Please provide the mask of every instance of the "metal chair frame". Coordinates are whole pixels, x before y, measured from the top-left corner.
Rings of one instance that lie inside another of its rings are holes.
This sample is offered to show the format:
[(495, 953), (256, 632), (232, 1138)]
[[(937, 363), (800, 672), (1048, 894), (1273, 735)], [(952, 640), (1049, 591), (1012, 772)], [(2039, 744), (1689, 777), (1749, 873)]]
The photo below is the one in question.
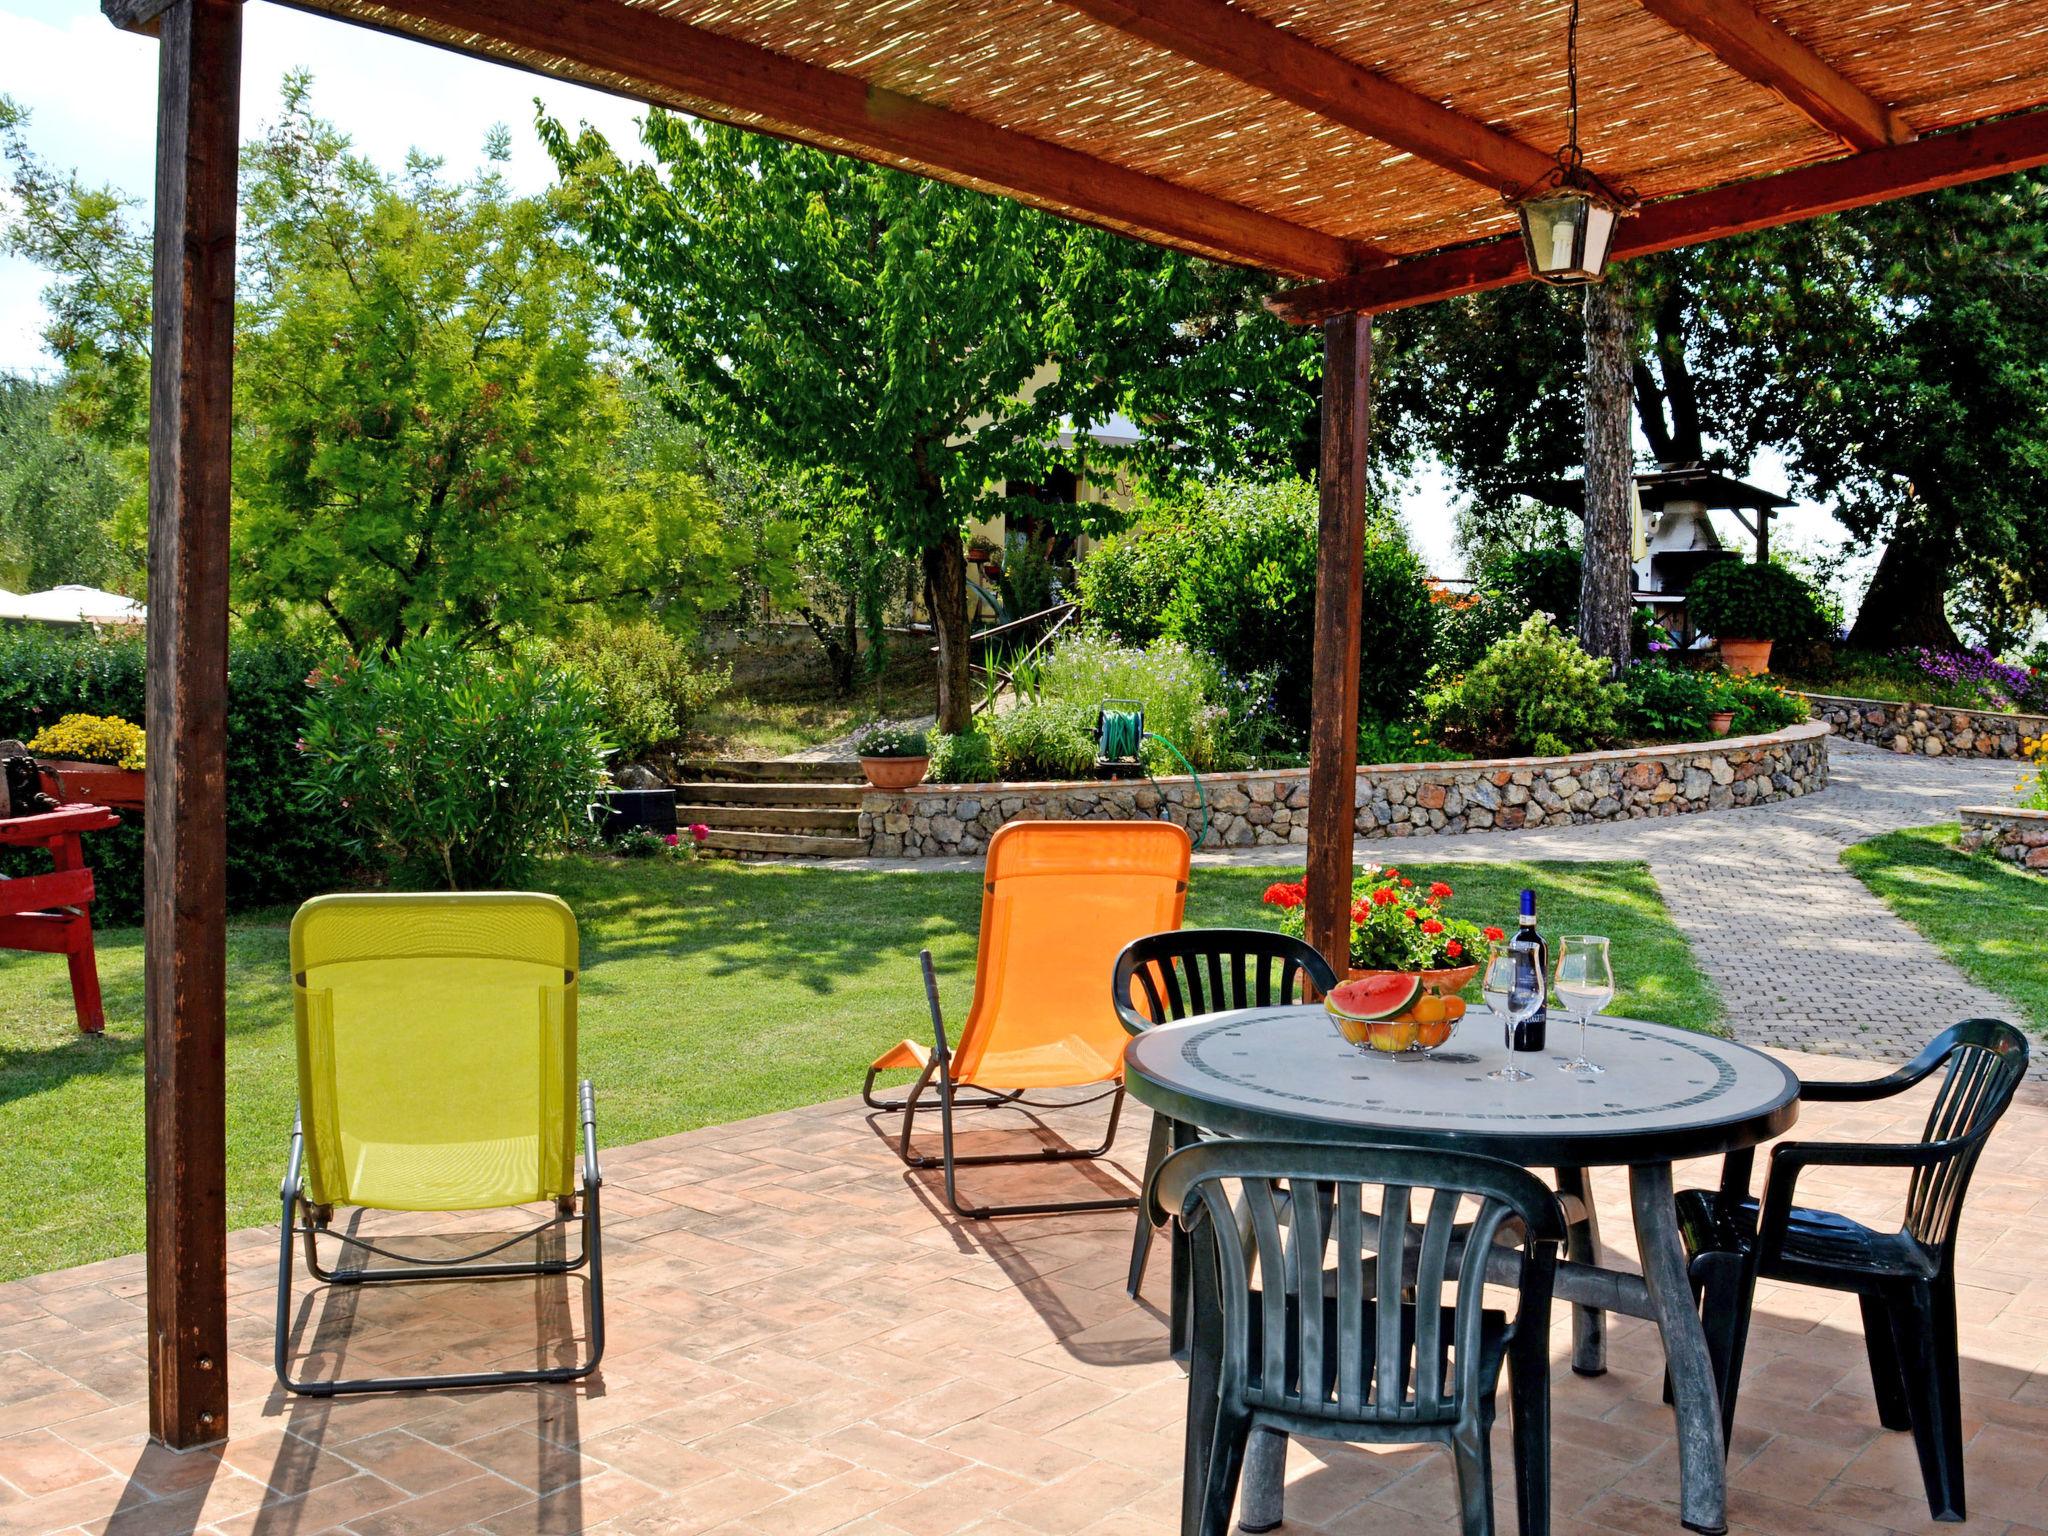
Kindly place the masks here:
[[(879, 1069), (870, 1066), (863, 1084), (862, 1101), (872, 1110), (899, 1113), (904, 1117), (894, 1148), (905, 1165), (916, 1170), (943, 1169), (945, 1198), (952, 1211), (968, 1220), (984, 1220), (999, 1217), (1129, 1210), (1137, 1207), (1139, 1196), (1060, 1202), (1036, 1202), (1001, 1205), (964, 1205), (958, 1193), (957, 1170), (962, 1167), (1099, 1160), (1114, 1144), (1124, 1100), (1123, 1083), (1084, 1099), (1056, 1104), (1031, 1099), (1022, 1091), (991, 1091), (976, 1084), (955, 1082), (951, 1075), (951, 1052), (938, 995), (934, 965), (929, 949), (920, 951), (920, 962), (933, 1026), (934, 1048), (902, 1099), (877, 1099), (872, 1089)], [(1105, 1096), (1112, 1100), (1108, 1123), (1099, 1145), (1087, 1148), (1045, 1146), (1030, 1152), (960, 1155), (955, 1150), (954, 1112), (969, 1109), (1072, 1109), (1097, 1102)], [(941, 1126), (941, 1154), (936, 1157), (911, 1150), (915, 1116), (927, 1090), (933, 1087)]]
[[(1941, 1522), (1966, 1518), (1954, 1270), (1958, 1221), (1967, 1188), (1984, 1146), (2025, 1075), (2030, 1048), (2023, 1033), (2003, 1021), (1971, 1018), (1942, 1031), (1910, 1064), (1884, 1077), (1863, 1082), (1801, 1081), (1800, 1098), (1821, 1102), (1868, 1102), (1898, 1095), (1947, 1068), (1919, 1143), (1861, 1145), (1782, 1141), (1772, 1151), (1762, 1204), (1749, 1194), (1754, 1154), (1748, 1149), (1727, 1158), (1719, 1190), (1687, 1190), (1679, 1196), (1680, 1221), (1722, 1396), (1724, 1424), (1732, 1429), (1755, 1284), (1761, 1277), (1857, 1294), (1880, 1421), (1888, 1429), (1913, 1431), (1931, 1514)], [(1831, 1213), (1793, 1206), (1798, 1179), (1808, 1168), (1829, 1166), (1889, 1167), (1910, 1173), (1903, 1225), (1897, 1234), (1878, 1233)]]
[[(1181, 1536), (1226, 1536), (1250, 1434), (1254, 1429), (1369, 1443), (1444, 1442), (1456, 1462), (1463, 1528), (1468, 1536), (1491, 1536), (1493, 1524), (1489, 1439), (1500, 1367), (1507, 1364), (1513, 1410), (1518, 1522), (1522, 1536), (1547, 1536), (1549, 1525), (1548, 1316), (1565, 1219), (1554, 1195), (1526, 1170), (1483, 1157), (1395, 1148), (1217, 1139), (1172, 1153), (1147, 1193), (1153, 1211), (1174, 1210), (1193, 1242), (1192, 1333)], [(1519, 1238), (1515, 1318), (1484, 1308), (1487, 1273)], [(1425, 1220), (1412, 1221), (1411, 1196), (1429, 1191)], [(1469, 1226), (1456, 1219), (1468, 1197), (1479, 1205)]]
[[(584, 1150), (579, 1219), (576, 1196), (562, 1198), (552, 1219), (454, 1260), (413, 1257), (332, 1228), (332, 1208), (315, 1206), (305, 1198), (301, 1175), (304, 1147), (303, 1126), (295, 1119), (281, 1192), (282, 1210), (274, 1362), (280, 1384), (293, 1393), (321, 1397), (379, 1392), (570, 1382), (589, 1376), (599, 1367), (605, 1350), (600, 1200), (601, 1168), (597, 1153), (593, 1091), (587, 1079), (578, 1086)], [(321, 1283), (338, 1286), (390, 1283), (535, 1278), (565, 1275), (588, 1267), (585, 1302), (589, 1357), (579, 1365), (490, 1372), (464, 1372), (405, 1377), (366, 1377), (326, 1381), (294, 1379), (288, 1371), (294, 1238), (302, 1239), (307, 1270)], [(568, 1226), (574, 1220), (581, 1228), (580, 1251), (572, 1258), (494, 1264), (479, 1262), (516, 1244)], [(393, 1261), (398, 1268), (326, 1268), (320, 1262), (317, 1240), (325, 1234), (348, 1248)]]

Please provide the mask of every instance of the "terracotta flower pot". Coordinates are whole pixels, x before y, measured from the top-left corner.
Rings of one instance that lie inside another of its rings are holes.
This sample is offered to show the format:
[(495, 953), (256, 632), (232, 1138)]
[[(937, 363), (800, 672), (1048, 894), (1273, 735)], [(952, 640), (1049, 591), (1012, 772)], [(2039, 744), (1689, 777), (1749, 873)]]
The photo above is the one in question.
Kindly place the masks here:
[(1710, 716), (1710, 729), (1713, 736), (1724, 737), (1729, 734), (1734, 716), (1734, 711), (1730, 710), (1713, 711)]
[(1773, 644), (1772, 640), (1722, 637), (1718, 643), (1721, 658), (1729, 673), (1739, 676), (1763, 675), (1767, 672)]
[(144, 774), (142, 770), (124, 768), (111, 764), (56, 758), (37, 758), (45, 789), (60, 805), (93, 804), (111, 808), (140, 811), (144, 805)]
[(929, 759), (928, 755), (912, 757), (864, 757), (860, 759), (862, 770), (870, 785), (879, 790), (890, 792), (903, 790), (921, 783), (926, 775)]

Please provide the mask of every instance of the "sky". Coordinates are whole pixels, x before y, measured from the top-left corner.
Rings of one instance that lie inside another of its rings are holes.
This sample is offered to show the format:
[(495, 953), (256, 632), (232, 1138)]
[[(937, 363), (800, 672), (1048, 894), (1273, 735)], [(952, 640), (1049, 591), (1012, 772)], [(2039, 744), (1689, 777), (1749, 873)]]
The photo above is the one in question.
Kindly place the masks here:
[[(588, 121), (620, 146), (634, 143), (641, 106), (615, 97), (254, 0), (246, 6), (242, 117), (245, 138), (276, 117), (280, 81), (293, 68), (313, 73), (313, 109), (342, 128), (375, 162), (396, 167), (411, 148), (437, 156), (458, 179), (481, 164), (486, 133), (494, 123), (510, 126), (513, 154), (505, 172), (516, 191), (537, 191), (552, 178), (552, 165), (532, 131), (534, 97), (565, 122)], [(76, 168), (89, 183), (113, 183), (147, 203), (153, 183), (156, 43), (113, 29), (94, 0), (0, 0), (0, 90), (30, 110), (29, 142), (59, 168)], [(42, 273), (17, 258), (0, 258), (0, 371), (38, 371), (51, 366), (40, 340)], [(1442, 473), (1424, 473), (1397, 495), (1413, 541), (1434, 574), (1455, 577), (1462, 569), (1454, 547), (1453, 490)], [(1803, 505), (1779, 517), (1775, 538), (1782, 548), (1820, 551), (1839, 543), (1839, 528), (1823, 509)], [(1776, 492), (1787, 488), (1782, 464), (1768, 456), (1753, 466), (1749, 479)], [(1847, 568), (1850, 588), (1859, 592), (1871, 566), (1866, 559)], [(1747, 549), (1748, 541), (1730, 520), (1720, 530), (1731, 546)]]

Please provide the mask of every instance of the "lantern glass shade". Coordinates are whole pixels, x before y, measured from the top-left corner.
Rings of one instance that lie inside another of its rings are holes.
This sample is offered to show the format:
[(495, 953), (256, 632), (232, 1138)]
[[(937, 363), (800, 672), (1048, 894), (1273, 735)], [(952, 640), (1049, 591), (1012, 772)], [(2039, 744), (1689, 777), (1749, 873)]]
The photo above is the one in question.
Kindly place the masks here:
[(1531, 276), (1559, 286), (1578, 286), (1600, 281), (1607, 263), (1617, 211), (1592, 193), (1569, 186), (1521, 201), (1517, 206)]

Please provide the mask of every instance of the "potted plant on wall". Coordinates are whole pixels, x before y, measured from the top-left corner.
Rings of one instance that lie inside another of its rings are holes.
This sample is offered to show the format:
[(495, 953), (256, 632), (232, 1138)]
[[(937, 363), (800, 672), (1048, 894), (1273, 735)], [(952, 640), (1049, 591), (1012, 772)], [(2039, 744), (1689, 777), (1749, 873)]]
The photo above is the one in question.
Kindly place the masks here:
[(25, 745), (38, 762), (47, 792), (60, 804), (94, 804), (120, 809), (141, 810), (144, 802), (145, 738), (143, 729), (120, 718), (69, 713), (41, 731)]
[(929, 763), (927, 735), (924, 728), (881, 721), (868, 726), (855, 736), (855, 750), (869, 784), (878, 790), (899, 791), (923, 782)]
[(1813, 638), (1826, 627), (1818, 599), (1809, 585), (1782, 567), (1730, 559), (1707, 567), (1696, 577), (1686, 594), (1686, 606), (1696, 630), (1715, 635), (1726, 670), (1739, 677), (1767, 673), (1772, 645), (1778, 641)]

